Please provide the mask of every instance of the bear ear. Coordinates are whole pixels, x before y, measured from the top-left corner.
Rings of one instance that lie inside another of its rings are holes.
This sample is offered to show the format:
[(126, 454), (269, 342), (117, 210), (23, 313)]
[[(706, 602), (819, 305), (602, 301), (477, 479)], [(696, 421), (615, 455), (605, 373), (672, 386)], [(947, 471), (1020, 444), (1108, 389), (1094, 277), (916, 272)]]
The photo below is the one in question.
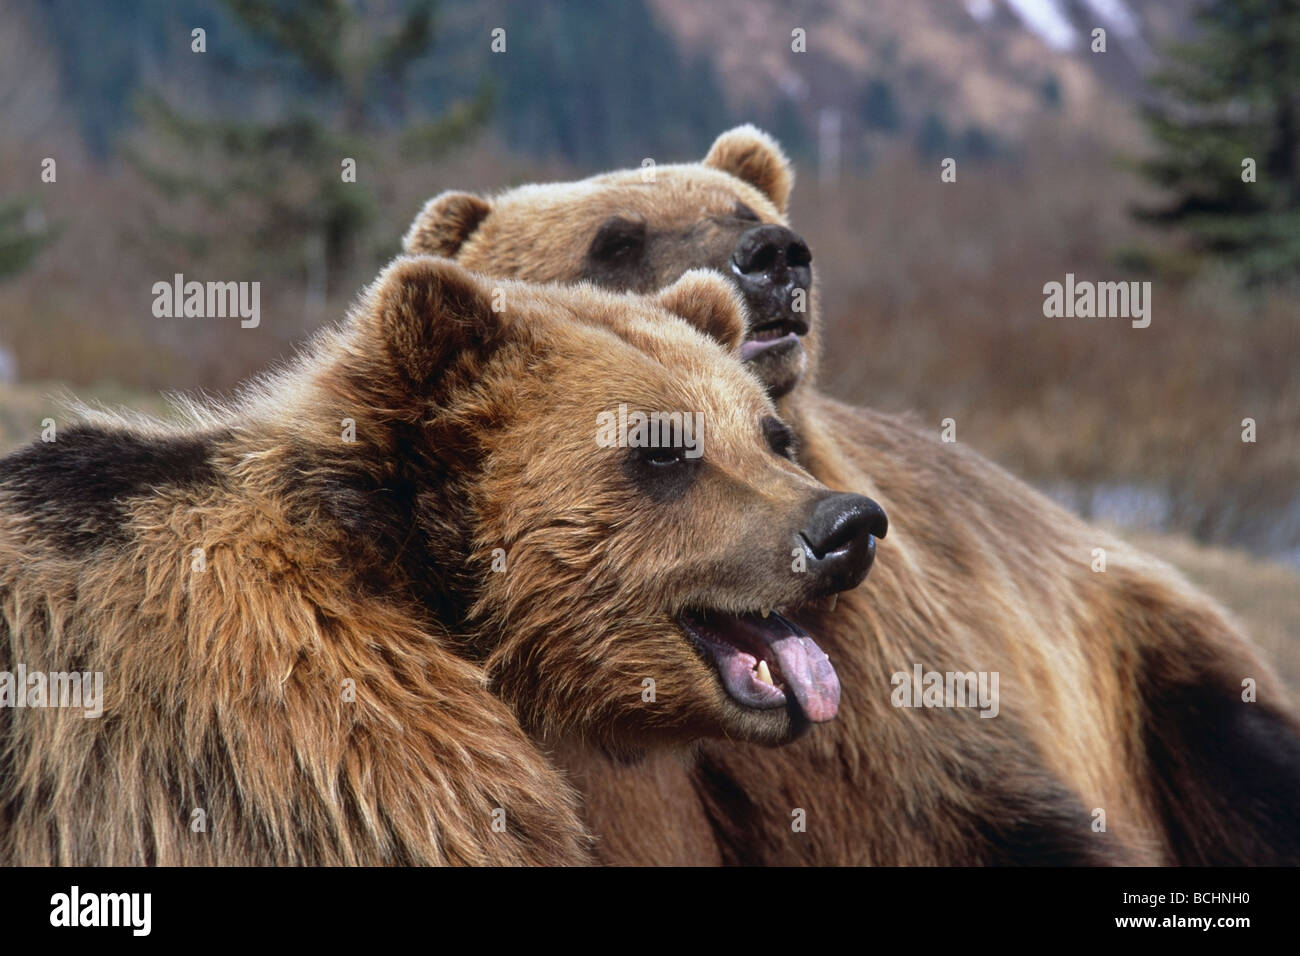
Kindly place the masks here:
[(789, 197), (794, 181), (793, 168), (777, 142), (770, 136), (752, 125), (746, 124), (723, 133), (714, 142), (704, 160), (704, 165), (730, 174), (755, 187), (767, 197), (781, 214), (785, 214)]
[(478, 278), (450, 260), (422, 256), (397, 258), (376, 281), (367, 310), (389, 360), (412, 383), (420, 387), (433, 381), (456, 358), (469, 350), (483, 355), (505, 338), (511, 325), (505, 314), (492, 309), (491, 292)]
[(429, 200), (413, 222), (403, 240), (403, 249), (409, 254), (418, 254), (454, 257), (464, 243), (491, 211), (491, 202), (470, 193), (447, 191)]
[(655, 295), (652, 302), (682, 318), (732, 351), (738, 350), (746, 335), (747, 313), (740, 295), (729, 282), (716, 272), (696, 268), (685, 273), (673, 284)]

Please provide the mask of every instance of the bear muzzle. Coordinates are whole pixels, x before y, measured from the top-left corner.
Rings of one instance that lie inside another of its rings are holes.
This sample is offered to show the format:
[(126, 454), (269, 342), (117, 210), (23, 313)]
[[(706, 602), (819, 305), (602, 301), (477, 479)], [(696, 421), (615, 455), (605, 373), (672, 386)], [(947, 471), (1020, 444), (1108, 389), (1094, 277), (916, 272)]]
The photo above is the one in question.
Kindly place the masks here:
[(812, 281), (810, 250), (802, 238), (786, 226), (767, 224), (745, 231), (739, 238), (731, 256), (731, 267), (750, 314), (750, 346), (772, 345), (788, 335), (801, 337), (809, 331), (806, 297)]
[[(769, 710), (794, 704), (809, 723), (831, 721), (837, 714), (841, 691), (838, 676), (828, 657), (809, 634), (778, 611), (764, 608), (740, 614), (690, 611), (679, 616), (679, 624), (712, 661), (729, 698), (748, 709)], [(888, 521), (883, 509), (872, 499), (856, 494), (833, 493), (816, 501), (802, 530), (796, 536), (796, 550), (802, 548), (810, 598), (826, 597), (857, 586), (866, 576), (875, 557), (875, 538), (887, 535)]]
[(746, 231), (739, 238), (731, 256), (730, 266), (749, 313), (748, 335), (740, 350), (740, 359), (752, 364), (774, 398), (792, 389), (804, 371), (805, 359), (801, 340), (810, 330), (811, 251), (801, 237), (784, 225), (766, 224)]

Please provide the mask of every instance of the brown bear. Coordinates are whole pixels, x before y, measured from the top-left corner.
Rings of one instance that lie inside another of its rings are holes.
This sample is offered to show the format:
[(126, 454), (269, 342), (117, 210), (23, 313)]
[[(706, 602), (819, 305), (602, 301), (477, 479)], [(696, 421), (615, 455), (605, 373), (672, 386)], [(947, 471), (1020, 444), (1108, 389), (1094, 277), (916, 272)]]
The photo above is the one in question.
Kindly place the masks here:
[[(0, 864), (570, 864), (589, 860), (589, 838), (570, 787), (533, 740), (593, 738), (611, 752), (714, 736), (778, 743), (836, 712), (839, 684), (813, 639), (770, 608), (824, 600), (865, 576), (886, 521), (873, 501), (821, 487), (790, 459), (790, 438), (762, 387), (733, 357), (744, 333), (743, 308), (728, 283), (707, 272), (691, 273), (649, 301), (596, 290), (481, 281), (453, 263), (427, 257), (398, 260), (382, 274), (342, 326), (321, 332), (299, 359), (228, 405), (190, 405), (184, 426), (83, 411), (78, 422), (0, 462)], [(81, 673), (103, 683), (93, 712), (62, 695)], [(807, 567), (791, 574), (789, 552), (802, 548)]]
[[(791, 614), (832, 659), (844, 691), (838, 719), (777, 750), (735, 742), (707, 742), (686, 759), (656, 751), (635, 766), (570, 748), (563, 754), (604, 861), (619, 863), (1300, 863), (1300, 728), (1282, 688), (1223, 612), (1168, 568), (1089, 526), (979, 456), (899, 418), (844, 405), (813, 389), (817, 334), (811, 252), (784, 217), (794, 175), (777, 144), (750, 126), (720, 135), (702, 162), (610, 173), (574, 183), (523, 186), (490, 198), (448, 191), (429, 201), (406, 235), (406, 250), (450, 256), (486, 274), (546, 281), (589, 281), (611, 289), (651, 291), (692, 268), (712, 268), (732, 279), (752, 315), (742, 355), (762, 378), (796, 436), (798, 461), (829, 487), (870, 495), (888, 511), (893, 527), (868, 593), (852, 592), (832, 607), (804, 606)], [(997, 714), (961, 706), (951, 687), (930, 696), (930, 674), (1000, 681)], [(1104, 573), (1092, 569), (1097, 547), (1107, 554)]]

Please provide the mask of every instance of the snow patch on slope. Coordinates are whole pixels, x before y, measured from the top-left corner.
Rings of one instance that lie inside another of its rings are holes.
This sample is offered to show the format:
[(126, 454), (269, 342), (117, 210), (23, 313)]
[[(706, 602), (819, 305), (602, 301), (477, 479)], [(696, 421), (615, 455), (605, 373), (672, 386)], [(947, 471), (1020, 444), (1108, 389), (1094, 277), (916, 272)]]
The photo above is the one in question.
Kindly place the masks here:
[(1140, 22), (1123, 0), (1084, 0), (1087, 6), (1108, 28), (1112, 29), (1123, 38), (1127, 39), (1137, 37), (1140, 32)]
[(1057, 0), (1006, 0), (1007, 4), (1019, 18), (1026, 28), (1038, 36), (1054, 49), (1069, 50), (1074, 48), (1078, 39), (1077, 31)]

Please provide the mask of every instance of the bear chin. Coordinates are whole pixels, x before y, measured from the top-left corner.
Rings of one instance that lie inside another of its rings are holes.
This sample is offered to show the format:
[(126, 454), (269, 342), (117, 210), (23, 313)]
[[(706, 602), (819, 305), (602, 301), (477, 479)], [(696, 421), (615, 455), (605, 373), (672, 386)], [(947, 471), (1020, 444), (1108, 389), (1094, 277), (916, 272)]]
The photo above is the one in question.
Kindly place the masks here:
[(780, 747), (795, 741), (806, 733), (811, 725), (798, 711), (796, 706), (790, 705), (774, 710), (756, 710), (745, 707), (727, 698), (721, 709), (726, 713), (723, 719), (723, 732), (717, 738), (733, 740), (769, 747)]

